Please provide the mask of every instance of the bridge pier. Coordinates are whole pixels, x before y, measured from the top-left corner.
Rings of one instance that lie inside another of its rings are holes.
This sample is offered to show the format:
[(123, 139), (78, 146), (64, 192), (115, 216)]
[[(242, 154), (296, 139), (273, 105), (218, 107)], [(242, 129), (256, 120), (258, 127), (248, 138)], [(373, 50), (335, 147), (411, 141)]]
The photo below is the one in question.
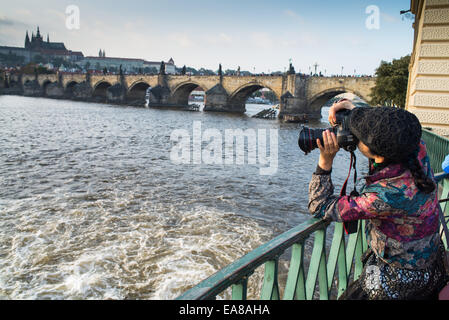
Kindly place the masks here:
[(205, 97), (205, 104), (204, 111), (209, 112), (222, 112), (241, 113), (245, 113), (245, 103), (241, 104), (235, 103), (231, 103), (230, 98), (227, 92), (220, 83), (206, 92)]
[(43, 91), (44, 96), (51, 98), (63, 98), (65, 95), (64, 88), (59, 85), (61, 84), (57, 83), (51, 83), (49, 84), (43, 88), (44, 92)]
[(149, 106), (154, 106), (158, 107), (165, 106), (170, 106), (172, 105), (170, 100), (171, 96), (171, 93), (169, 88), (165, 86), (158, 85), (151, 89), (149, 100)]
[(92, 97), (92, 89), (91, 85), (87, 82), (86, 83), (85, 81), (78, 84), (76, 84), (71, 87), (69, 87), (65, 94), (69, 99), (73, 99), (77, 101), (89, 101)]
[(308, 111), (308, 105), (307, 101), (303, 98), (296, 98), (292, 96), (290, 97), (284, 97), (280, 105), (279, 119), (284, 120), (289, 117), (296, 117), (303, 118), (305, 115), (309, 119), (311, 118), (311, 114)]
[(20, 76), (12, 75), (10, 73), (4, 72), (3, 75), (3, 86), (0, 90), (0, 94), (11, 95), (23, 95), (23, 88)]
[(300, 76), (294, 75), (289, 75), (285, 85), (285, 92), (282, 96), (280, 106), (279, 119), (283, 120), (295, 118), (302, 119), (308, 119), (321, 118), (309, 110), (309, 101), (307, 96), (308, 88), (308, 79)]
[(0, 72), (0, 94), (2, 94), (4, 88), (9, 88), (8, 78), (7, 77), (6, 72)]
[(118, 83), (107, 88), (106, 91), (106, 98), (107, 102), (115, 103), (119, 104), (123, 103), (128, 100), (127, 99), (126, 93), (126, 89), (123, 85)]
[(23, 85), (23, 94), (24, 96), (33, 97), (41, 97), (45, 94), (43, 94), (43, 89), (39, 84), (37, 80), (33, 80), (29, 81), (26, 81)]

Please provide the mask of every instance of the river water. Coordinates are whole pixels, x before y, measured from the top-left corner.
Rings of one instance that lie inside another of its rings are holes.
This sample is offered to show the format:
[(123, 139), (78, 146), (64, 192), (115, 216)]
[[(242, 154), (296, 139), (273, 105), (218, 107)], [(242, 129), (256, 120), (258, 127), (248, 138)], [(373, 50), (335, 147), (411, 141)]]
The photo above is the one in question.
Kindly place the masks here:
[[(310, 177), (316, 166), (319, 151), (305, 156), (296, 144), (300, 125), (249, 117), (267, 106), (248, 105), (248, 114), (239, 115), (138, 108), (89, 103), (9, 96), (0, 96), (0, 299), (173, 299), (190, 287), (277, 235), (310, 218), (307, 212), (307, 191)], [(169, 157), (174, 143), (169, 139), (174, 129), (183, 129), (192, 132), (194, 122), (201, 122), (203, 129), (214, 128), (223, 131), (229, 129), (278, 129), (278, 169), (275, 175), (261, 175), (258, 165), (235, 165), (175, 164)], [(347, 175), (349, 155), (340, 151), (332, 177), (338, 190)], [(309, 124), (310, 127), (327, 127), (327, 110), (323, 109), (324, 120)], [(362, 171), (367, 162), (358, 161)]]

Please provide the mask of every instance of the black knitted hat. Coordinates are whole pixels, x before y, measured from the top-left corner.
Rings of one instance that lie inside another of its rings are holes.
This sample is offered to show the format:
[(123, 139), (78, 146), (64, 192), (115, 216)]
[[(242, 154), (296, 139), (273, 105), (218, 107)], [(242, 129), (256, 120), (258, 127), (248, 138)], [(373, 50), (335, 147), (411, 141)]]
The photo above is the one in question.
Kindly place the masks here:
[(368, 146), (372, 153), (382, 156), (391, 161), (401, 162), (407, 160), (418, 149), (422, 134), (422, 128), (420, 123), (415, 115), (405, 110), (391, 107), (373, 107), (371, 108), (355, 108), (351, 113), (349, 123), (350, 130), (358, 139)]

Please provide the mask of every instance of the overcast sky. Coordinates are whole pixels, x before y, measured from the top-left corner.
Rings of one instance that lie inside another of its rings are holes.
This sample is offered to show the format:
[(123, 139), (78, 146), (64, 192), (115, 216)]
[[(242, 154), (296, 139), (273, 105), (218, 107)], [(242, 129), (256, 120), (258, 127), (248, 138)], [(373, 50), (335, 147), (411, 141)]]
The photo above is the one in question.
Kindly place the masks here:
[[(100, 48), (105, 49), (107, 56), (137, 58), (155, 61), (167, 60), (172, 56), (177, 66), (187, 65), (196, 68), (202, 67), (217, 70), (219, 62), (223, 64), (223, 69), (236, 69), (239, 65), (244, 70), (260, 72), (283, 71), (291, 58), (297, 71), (308, 72), (311, 66), (318, 62), (318, 70), (330, 74), (339, 74), (343, 65), (345, 73), (372, 74), (383, 59), (388, 61), (411, 53), (413, 41), (412, 20), (401, 17), (399, 11), (410, 9), (410, 0), (383, 0), (379, 1), (351, 0), (340, 1), (330, 0), (311, 1), (299, 0), (158, 0), (131, 0), (127, 1), (85, 0), (76, 1), (54, 0), (27, 1), (23, 0), (0, 0), (0, 45), (23, 46), (25, 31), (35, 31), (38, 24), (44, 37), (49, 33), (51, 41), (64, 42), (69, 50), (81, 51), (86, 55), (97, 55)], [(68, 5), (77, 5), (80, 11), (80, 30), (69, 30), (66, 26), (66, 9)], [(365, 11), (369, 5), (376, 5), (380, 10), (379, 29), (368, 29), (365, 22), (372, 16)]]

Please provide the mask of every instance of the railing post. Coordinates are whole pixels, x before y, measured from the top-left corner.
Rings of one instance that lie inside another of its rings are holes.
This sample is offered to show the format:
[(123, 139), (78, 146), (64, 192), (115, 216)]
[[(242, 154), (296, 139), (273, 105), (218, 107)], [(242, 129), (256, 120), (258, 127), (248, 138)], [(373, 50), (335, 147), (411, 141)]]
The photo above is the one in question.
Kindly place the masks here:
[(326, 255), (325, 244), (326, 232), (326, 228), (316, 231), (315, 237), (314, 246), (309, 267), (308, 274), (306, 282), (306, 300), (312, 300), (314, 294), (317, 277), (319, 282), (320, 298), (322, 300), (328, 300), (328, 285), (327, 274)]
[(233, 285), (232, 288), (232, 300), (247, 300), (247, 291), (248, 277), (246, 276), (241, 279), (239, 283)]
[[(337, 260), (338, 268), (338, 291), (337, 296), (339, 297), (346, 291), (348, 284), (348, 279), (349, 277), (347, 273), (346, 254), (345, 241), (344, 236), (343, 234), (342, 240), (342, 244), (339, 249), (338, 256), (338, 262)], [(343, 225), (341, 227), (343, 230)]]
[(265, 263), (265, 269), (264, 282), (262, 287), (261, 296), (261, 300), (279, 300), (278, 277), (278, 258), (274, 259), (276, 260), (271, 260)]
[(331, 290), (334, 278), (336, 267), (338, 263), (338, 297), (346, 290), (347, 284), (346, 259), (345, 240), (343, 223), (335, 223), (333, 241), (330, 250), (328, 261), (327, 273), (328, 281), (328, 289)]
[(304, 242), (293, 245), (292, 250), (291, 258), (288, 275), (285, 288), (283, 300), (291, 300), (295, 299), (295, 295), (298, 300), (305, 300), (306, 297), (305, 292), (304, 263), (303, 265), (304, 251)]
[(362, 231), (362, 250), (364, 254), (368, 249), (368, 246), (367, 239), (365, 231), (366, 227), (366, 222), (367, 221), (363, 220), (361, 225)]
[(325, 244), (324, 244), (322, 253), (321, 254), (319, 270), (318, 278), (319, 284), (320, 296), (320, 300), (329, 300), (329, 290), (328, 285), (327, 272), (326, 255)]
[(358, 230), (357, 233), (349, 235), (347, 249), (346, 255), (346, 259), (347, 275), (349, 276), (351, 273), (351, 269), (352, 269), (355, 252), (355, 249), (357, 244)]
[(363, 270), (363, 264), (361, 260), (363, 253), (363, 246), (362, 231), (363, 233), (362, 226), (362, 221), (359, 221), (356, 244), (355, 253), (355, 263), (354, 276), (354, 280), (357, 280), (361, 274)]

